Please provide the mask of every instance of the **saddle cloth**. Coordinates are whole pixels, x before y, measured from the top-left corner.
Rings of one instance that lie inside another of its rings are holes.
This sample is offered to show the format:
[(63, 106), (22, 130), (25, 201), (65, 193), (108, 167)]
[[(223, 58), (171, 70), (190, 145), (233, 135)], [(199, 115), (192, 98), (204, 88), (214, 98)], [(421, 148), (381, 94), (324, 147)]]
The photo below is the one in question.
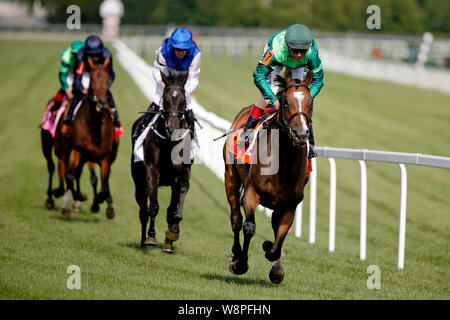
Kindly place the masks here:
[[(244, 132), (244, 128), (237, 130), (231, 134), (230, 133), (229, 143), (227, 143), (228, 151), (234, 155), (235, 160), (238, 160), (240, 163), (251, 164), (252, 154), (252, 150), (256, 142), (259, 132), (263, 126), (271, 120), (273, 120), (277, 113), (272, 114), (268, 114), (271, 108), (265, 108), (264, 112), (266, 116), (260, 119), (255, 128), (248, 138), (249, 143), (242, 147), (238, 146), (238, 142), (241, 136)], [(312, 168), (311, 159), (308, 159), (306, 171), (308, 173), (312, 172)], [(237, 128), (241, 127), (247, 121), (249, 114), (237, 124)]]

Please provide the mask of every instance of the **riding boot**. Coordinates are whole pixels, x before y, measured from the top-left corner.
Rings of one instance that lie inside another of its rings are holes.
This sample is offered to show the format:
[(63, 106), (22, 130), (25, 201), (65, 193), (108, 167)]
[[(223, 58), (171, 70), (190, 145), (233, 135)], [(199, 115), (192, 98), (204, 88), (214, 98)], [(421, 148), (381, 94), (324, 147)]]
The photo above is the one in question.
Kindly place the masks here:
[(56, 95), (54, 99), (54, 103), (52, 107), (50, 108), (50, 112), (54, 113), (54, 112), (58, 110), (61, 105), (64, 98), (65, 94), (64, 90), (60, 89)]
[(195, 117), (193, 111), (194, 110), (188, 109), (190, 110), (186, 110), (186, 114), (185, 114), (187, 126), (190, 131), (191, 139), (194, 139), (195, 135)]
[(139, 137), (145, 129), (150, 121), (153, 117), (153, 113), (148, 111), (152, 111), (157, 112), (155, 111), (159, 110), (159, 106), (152, 102), (148, 108), (146, 113), (143, 115), (140, 123), (136, 129), (135, 133), (133, 135), (133, 139), (135, 139)]
[(81, 98), (81, 93), (75, 93), (71, 101), (68, 112), (66, 117), (63, 121), (63, 123), (67, 125), (71, 125), (73, 120), (73, 114), (76, 107)]
[(309, 128), (309, 149), (308, 156), (309, 160), (311, 158), (317, 157), (317, 154), (314, 148), (315, 143), (314, 142), (314, 137), (312, 125)]
[(113, 125), (116, 127), (120, 127), (121, 125), (119, 118), (117, 107), (116, 107), (114, 99), (109, 89), (107, 92), (107, 97), (108, 103), (110, 106), (111, 110), (113, 113)]
[(253, 129), (256, 125), (257, 121), (255, 120), (260, 117), (263, 111), (258, 107), (254, 104), (247, 119), (245, 123), (242, 127), (244, 130), (240, 137), (240, 140), (238, 141), (238, 145), (241, 145), (248, 142), (248, 139), (249, 135), (245, 134), (244, 134), (247, 129)]

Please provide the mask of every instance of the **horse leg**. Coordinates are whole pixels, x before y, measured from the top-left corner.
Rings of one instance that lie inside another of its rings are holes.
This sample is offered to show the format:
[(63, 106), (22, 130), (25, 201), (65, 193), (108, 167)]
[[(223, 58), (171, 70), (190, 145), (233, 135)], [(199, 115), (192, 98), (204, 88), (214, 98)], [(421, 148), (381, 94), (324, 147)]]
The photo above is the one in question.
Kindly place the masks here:
[(173, 253), (173, 242), (179, 239), (179, 224), (183, 217), (183, 209), (185, 198), (189, 189), (189, 172), (186, 172), (179, 182), (172, 186), (172, 196), (170, 205), (167, 211), (167, 217), (168, 229), (166, 232), (166, 236), (165, 243), (163, 247), (163, 251)]
[(148, 237), (145, 241), (145, 244), (156, 245), (156, 241), (155, 220), (157, 215), (159, 211), (159, 205), (157, 197), (158, 192), (159, 176), (159, 172), (157, 168), (152, 164), (150, 164), (145, 167), (146, 173), (146, 177), (147, 195), (150, 201), (150, 205), (147, 211), (147, 214), (150, 218), (150, 226), (148, 232)]
[(96, 213), (99, 212), (99, 204), (97, 201), (97, 188), (98, 180), (97, 176), (95, 172), (95, 163), (91, 162), (89, 162), (87, 163), (90, 171), (90, 182), (92, 186), (94, 194), (94, 199), (92, 205), (90, 209), (92, 213)]
[(64, 186), (64, 181), (66, 173), (66, 165), (63, 159), (58, 159), (58, 171), (59, 183), (59, 187), (55, 189), (52, 190), (52, 194), (57, 198), (58, 198), (64, 195), (65, 191)]
[[(235, 167), (231, 164), (227, 164), (225, 172), (225, 181), (226, 193), (230, 208), (231, 213), (230, 217), (231, 223), (231, 227), (234, 234), (234, 242), (232, 247), (232, 251), (233, 255), (232, 262), (236, 261), (241, 254), (242, 249), (241, 248), (239, 236), (242, 228), (242, 222), (243, 218), (240, 209), (240, 187), (242, 184), (238, 173)], [(232, 264), (230, 264), (230, 271), (233, 272), (232, 268)]]
[(72, 192), (73, 199), (75, 200), (84, 201), (86, 200), (79, 192), (75, 190), (74, 185), (74, 184), (81, 161), (81, 154), (80, 152), (73, 149), (70, 154), (69, 158), (69, 162), (66, 174), (66, 181), (68, 189)]
[(282, 211), (274, 211), (272, 214), (272, 227), (274, 231), (275, 238), (275, 242), (273, 243), (270, 241), (265, 241), (262, 246), (265, 252), (265, 257), (270, 261), (277, 261), (273, 266), (270, 272), (269, 277), (273, 283), (278, 284), (282, 282), (284, 278), (284, 271), (282, 266), (282, 262), (284, 258), (284, 254), (282, 248), (283, 243), (286, 236), (293, 222), (295, 215), (295, 208)]
[(108, 219), (112, 219), (115, 217), (115, 213), (114, 209), (112, 205), (112, 197), (110, 193), (109, 183), (110, 165), (109, 158), (105, 158), (100, 161), (101, 177), (101, 191), (97, 198), (101, 199), (99, 200), (100, 203), (106, 200), (107, 204), (106, 215)]
[[(80, 163), (76, 171), (76, 175), (75, 176), (77, 193), (83, 198), (86, 200), (87, 200), (87, 195), (81, 193), (80, 186), (80, 181), (82, 170), (84, 163), (85, 162), (80, 162)], [(76, 200), (73, 205), (74, 212), (80, 212), (81, 208), (81, 201), (77, 200)]]
[(233, 262), (230, 269), (234, 273), (239, 275), (246, 273), (249, 267), (248, 264), (248, 251), (251, 239), (254, 235), (256, 230), (255, 215), (255, 211), (260, 201), (259, 195), (256, 192), (251, 184), (246, 187), (244, 198), (244, 209), (246, 217), (243, 227), (244, 238), (243, 247), (241, 254), (237, 260)]
[(55, 167), (52, 157), (53, 139), (50, 133), (45, 130), (41, 130), (41, 139), (43, 154), (47, 161), (47, 167), (49, 174), (49, 178), (47, 192), (47, 199), (44, 206), (48, 209), (54, 209), (54, 201), (52, 197), (52, 180)]
[(71, 198), (70, 190), (68, 188), (64, 193), (63, 200), (63, 204), (61, 210), (62, 215), (66, 217), (69, 217), (71, 212), (70, 206)]

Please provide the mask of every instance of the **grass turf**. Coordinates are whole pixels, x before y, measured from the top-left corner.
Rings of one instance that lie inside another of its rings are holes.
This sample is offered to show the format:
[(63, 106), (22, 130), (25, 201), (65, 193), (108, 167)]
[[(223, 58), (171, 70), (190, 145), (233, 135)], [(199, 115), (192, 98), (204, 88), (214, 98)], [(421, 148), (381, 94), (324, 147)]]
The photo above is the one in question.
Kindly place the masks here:
[[(336, 252), (328, 253), (328, 165), (326, 159), (318, 159), (318, 191), (316, 244), (307, 243), (308, 195), (305, 200), (302, 238), (298, 239), (290, 232), (285, 243), (285, 281), (276, 287), (267, 279), (271, 264), (265, 260), (261, 245), (264, 240), (272, 238), (270, 220), (258, 211), (256, 218), (257, 228), (249, 252), (249, 272), (242, 276), (233, 276), (228, 270), (233, 239), (229, 219), (229, 211), (223, 184), (204, 166), (194, 165), (181, 228), (180, 240), (175, 243), (177, 254), (163, 254), (159, 248), (139, 248), (140, 226), (130, 171), (130, 128), (137, 115), (148, 103), (126, 72), (115, 62), (116, 80), (112, 88), (125, 130), (111, 174), (110, 184), (117, 216), (112, 222), (104, 216), (105, 204), (97, 215), (90, 213), (86, 202), (81, 213), (74, 213), (67, 220), (59, 212), (61, 200), (56, 201), (57, 209), (49, 211), (44, 208), (47, 173), (45, 161), (40, 150), (39, 124), (47, 101), (58, 90), (57, 67), (59, 53), (70, 43), (0, 40), (0, 145), (3, 155), (0, 159), (0, 299), (353, 299), (449, 299), (449, 197), (450, 183), (449, 172), (443, 169), (408, 166), (408, 192), (405, 270), (396, 270), (400, 180), (398, 166), (368, 162), (368, 226), (367, 261), (359, 261), (359, 167), (355, 161), (337, 160), (337, 199)], [(362, 148), (423, 153), (450, 156), (449, 142), (450, 97), (443, 94), (380, 82), (368, 81), (326, 72), (325, 87), (315, 102), (314, 125), (317, 144), (339, 147)], [(240, 108), (255, 101), (258, 95), (250, 76), (258, 58), (251, 55), (235, 59), (205, 53), (197, 96), (202, 105), (231, 121)], [(157, 236), (160, 243), (166, 229), (165, 210), (169, 202), (170, 190), (163, 187), (159, 193), (161, 210), (156, 222)], [(366, 288), (367, 267), (375, 264), (381, 268), (381, 290), (370, 290)], [(77, 264), (81, 270), (82, 290), (68, 290), (66, 268)], [(92, 198), (85, 169), (81, 189)]]

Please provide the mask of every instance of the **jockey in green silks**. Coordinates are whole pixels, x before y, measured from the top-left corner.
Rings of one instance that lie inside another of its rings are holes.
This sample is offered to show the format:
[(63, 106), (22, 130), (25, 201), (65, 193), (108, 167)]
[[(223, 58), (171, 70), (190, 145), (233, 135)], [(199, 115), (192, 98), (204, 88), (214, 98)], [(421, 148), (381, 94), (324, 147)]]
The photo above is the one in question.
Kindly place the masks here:
[[(279, 32), (271, 36), (264, 50), (263, 59), (259, 61), (257, 66), (253, 74), (253, 79), (255, 84), (260, 91), (262, 95), (255, 104), (251, 111), (245, 127), (248, 128), (251, 121), (261, 116), (264, 109), (267, 105), (272, 104), (275, 109), (279, 111), (280, 103), (279, 99), (276, 93), (279, 88), (275, 80), (285, 66), (292, 69), (292, 78), (303, 80), (306, 75), (308, 70), (312, 70), (313, 74), (313, 79), (309, 89), (312, 98), (314, 99), (320, 91), (324, 84), (323, 78), (324, 74), (321, 61), (318, 54), (318, 49), (309, 29), (305, 26), (300, 24), (294, 24), (287, 29)], [(316, 156), (313, 146), (314, 142), (312, 127), (310, 127), (309, 143), (310, 141), (309, 159)]]
[(61, 86), (59, 90), (54, 99), (54, 104), (51, 109), (51, 112), (58, 110), (65, 96), (70, 100), (73, 96), (72, 90), (72, 86), (74, 79), (73, 70), (72, 70), (74, 63), (74, 55), (85, 45), (84, 41), (74, 41), (71, 46), (67, 48), (61, 53), (60, 57), (60, 61), (58, 77), (60, 82)]

